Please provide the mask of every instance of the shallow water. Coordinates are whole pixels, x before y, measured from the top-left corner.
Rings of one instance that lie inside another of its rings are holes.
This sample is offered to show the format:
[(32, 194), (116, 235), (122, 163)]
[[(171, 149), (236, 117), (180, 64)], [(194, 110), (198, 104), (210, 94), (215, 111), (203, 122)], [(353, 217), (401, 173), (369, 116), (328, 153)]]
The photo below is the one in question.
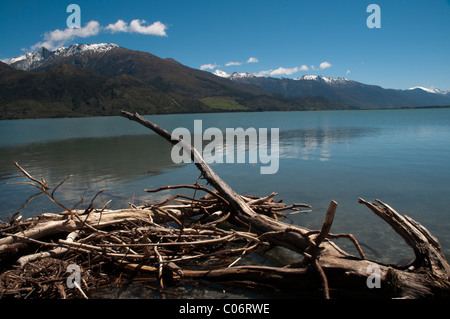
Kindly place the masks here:
[[(378, 198), (427, 227), (440, 241), (445, 254), (450, 255), (450, 208), (446, 203), (450, 190), (450, 109), (415, 110), (330, 111), (167, 115), (146, 117), (169, 131), (182, 126), (193, 132), (194, 119), (202, 119), (203, 129), (214, 127), (223, 130), (227, 128), (279, 128), (280, 157), (278, 173), (267, 175), (260, 174), (261, 163), (211, 163), (212, 168), (238, 193), (264, 196), (274, 192), (287, 203), (304, 202), (313, 205), (312, 213), (292, 215), (288, 221), (308, 228), (319, 229), (330, 200), (337, 200), (338, 207), (331, 233), (353, 233), (362, 244), (368, 258), (387, 263), (404, 262), (412, 257), (412, 251), (386, 224), (358, 202), (359, 197), (369, 200)], [(172, 145), (136, 123), (120, 117), (92, 118), (23, 120), (0, 121), (0, 217), (6, 218), (20, 210), (24, 217), (38, 215), (44, 212), (57, 212), (61, 209), (43, 196), (34, 197), (39, 191), (28, 185), (8, 185), (26, 180), (13, 164), (15, 160), (34, 177), (43, 177), (52, 185), (56, 185), (68, 175), (73, 175), (57, 192), (56, 197), (69, 206), (76, 204), (83, 197), (90, 200), (98, 191), (105, 190), (97, 200), (105, 202), (111, 199), (112, 208), (126, 207), (129, 202), (139, 203), (163, 199), (175, 192), (166, 191), (156, 194), (148, 194), (143, 190), (171, 184), (193, 184), (200, 173), (192, 164), (174, 164), (170, 157)], [(351, 253), (356, 253), (347, 240), (339, 240), (338, 244)]]

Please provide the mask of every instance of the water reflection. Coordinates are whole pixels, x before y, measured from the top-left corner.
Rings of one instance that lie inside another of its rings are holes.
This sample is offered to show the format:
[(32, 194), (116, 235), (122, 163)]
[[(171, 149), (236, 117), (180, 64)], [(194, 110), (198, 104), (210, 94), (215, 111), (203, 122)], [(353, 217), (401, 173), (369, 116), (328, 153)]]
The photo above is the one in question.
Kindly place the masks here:
[[(122, 196), (125, 206), (127, 197), (143, 197), (145, 188), (157, 187), (170, 184), (191, 183), (195, 180), (197, 171), (191, 168), (180, 170), (184, 165), (174, 164), (171, 158), (172, 146), (159, 136), (152, 134), (88, 138), (74, 138), (57, 141), (38, 142), (0, 148), (0, 190), (4, 195), (0, 200), (1, 216), (11, 215), (18, 210), (27, 212), (29, 202), (33, 200), (33, 207), (41, 209), (53, 208), (59, 210), (57, 206), (53, 207), (45, 196), (35, 197), (35, 189), (28, 185), (6, 185), (6, 183), (27, 181), (20, 171), (12, 164), (17, 161), (24, 169), (37, 178), (44, 177), (50, 185), (56, 185), (69, 175), (74, 174), (57, 193), (58, 199), (67, 203), (79, 203), (81, 195), (88, 198), (100, 190), (106, 189), (104, 196), (109, 195), (120, 202)], [(377, 133), (377, 129), (343, 127), (325, 128), (280, 130), (280, 160), (286, 159), (293, 160), (328, 161), (333, 157), (333, 144), (351, 144), (352, 140)], [(238, 180), (249, 167), (242, 164), (220, 164), (215, 168), (219, 173), (231, 178), (232, 183), (234, 170)], [(236, 154), (249, 152), (249, 146), (235, 145)], [(16, 205), (11, 205), (10, 199), (15, 201)], [(174, 175), (168, 172), (177, 169)], [(159, 196), (169, 196), (165, 192)], [(188, 176), (183, 180), (183, 174)], [(257, 170), (254, 177), (258, 177)]]
[(160, 174), (162, 170), (171, 168), (170, 152), (170, 145), (159, 137), (154, 135), (144, 135), (140, 136), (125, 136), (106, 138), (92, 138), (70, 139), (56, 142), (27, 144), (22, 146), (0, 149), (1, 153), (0, 166), (2, 170), (0, 181), (17, 176), (18, 172), (13, 162), (17, 161), (29, 172), (36, 176), (44, 176), (49, 182), (54, 183), (71, 173), (75, 174), (73, 180), (82, 181), (82, 184), (88, 186), (105, 184), (126, 179), (132, 179), (150, 173), (154, 175)]
[[(60, 141), (26, 144), (15, 147), (8, 147), (0, 148), (1, 155), (0, 160), (0, 192), (3, 194), (0, 199), (1, 216), (11, 215), (19, 210), (27, 214), (33, 211), (35, 216), (40, 211), (49, 209), (58, 211), (60, 208), (52, 203), (44, 196), (35, 196), (36, 189), (29, 185), (8, 185), (14, 183), (28, 181), (24, 176), (12, 163), (17, 162), (34, 177), (39, 178), (43, 177), (51, 186), (56, 186), (69, 175), (73, 174), (56, 193), (57, 199), (69, 207), (79, 202), (81, 197), (85, 197), (87, 202), (100, 190), (108, 190), (101, 195), (112, 197), (118, 202), (123, 201), (122, 206), (128, 202), (129, 198), (135, 196), (135, 191), (140, 191), (143, 195), (145, 186), (140, 184), (150, 177), (154, 178), (163, 175), (164, 171), (182, 167), (182, 165), (174, 165), (170, 158), (170, 144), (155, 135), (139, 135), (135, 136), (124, 136), (104, 138), (82, 138)], [(29, 202), (33, 200), (32, 208), (28, 210)], [(129, 185), (140, 185), (135, 188)]]
[(332, 146), (336, 144), (345, 144), (350, 145), (354, 139), (370, 136), (374, 136), (378, 134), (380, 129), (374, 128), (352, 127), (330, 127), (328, 128), (302, 129), (294, 130), (289, 130), (280, 132), (280, 158), (298, 159), (305, 160), (317, 160), (323, 162), (329, 161), (332, 156)]

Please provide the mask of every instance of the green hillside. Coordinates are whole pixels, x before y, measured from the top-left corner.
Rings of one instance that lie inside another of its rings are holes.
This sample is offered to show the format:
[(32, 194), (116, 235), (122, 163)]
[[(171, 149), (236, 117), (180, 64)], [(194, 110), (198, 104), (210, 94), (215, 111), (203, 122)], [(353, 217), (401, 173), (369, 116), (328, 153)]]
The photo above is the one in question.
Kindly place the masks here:
[(87, 53), (69, 56), (57, 56), (32, 71), (22, 71), (0, 62), (0, 119), (100, 116), (119, 115), (122, 109), (143, 114), (154, 114), (243, 111), (278, 111), (324, 109), (349, 109), (347, 104), (320, 97), (286, 97), (263, 89), (253, 85), (242, 84), (216, 76), (210, 73), (190, 68), (170, 59), (162, 59), (146, 52), (132, 51), (119, 47), (104, 54)]

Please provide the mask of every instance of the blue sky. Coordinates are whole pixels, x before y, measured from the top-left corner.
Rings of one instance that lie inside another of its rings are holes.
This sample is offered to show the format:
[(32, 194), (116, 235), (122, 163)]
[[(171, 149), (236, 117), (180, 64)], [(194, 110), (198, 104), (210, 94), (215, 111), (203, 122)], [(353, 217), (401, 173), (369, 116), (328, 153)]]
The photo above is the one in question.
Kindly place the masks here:
[[(375, 84), (387, 88), (404, 89), (417, 86), (450, 90), (450, 0), (410, 1), (396, 0), (339, 0), (302, 1), (298, 0), (246, 0), (219, 0), (199, 1), (195, 0), (135, 1), (24, 1), (20, 2), (4, 1), (0, 4), (0, 27), (1, 33), (0, 56), (2, 60), (23, 54), (43, 44), (53, 46), (81, 43), (111, 42), (130, 49), (149, 52), (164, 58), (172, 58), (190, 67), (213, 72), (218, 69), (228, 73), (240, 72), (296, 78), (306, 74), (313, 74), (331, 77), (343, 77), (369, 84)], [(81, 7), (81, 29), (71, 34), (67, 32), (67, 6), (73, 3)], [(366, 10), (369, 4), (378, 4), (380, 8), (381, 28), (368, 28), (366, 21), (370, 14)]]

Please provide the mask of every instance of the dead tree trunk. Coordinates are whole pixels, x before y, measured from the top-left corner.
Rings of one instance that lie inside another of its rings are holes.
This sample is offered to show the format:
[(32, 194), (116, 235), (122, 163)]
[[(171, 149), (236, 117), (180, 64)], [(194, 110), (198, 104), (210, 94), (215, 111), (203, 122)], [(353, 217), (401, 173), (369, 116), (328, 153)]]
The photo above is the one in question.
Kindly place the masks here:
[[(193, 147), (184, 141), (173, 137), (170, 133), (145, 119), (138, 114), (122, 111), (122, 115), (147, 127), (173, 144), (181, 143), (185, 149), (190, 150), (191, 158), (209, 184), (215, 188), (220, 196), (232, 207), (232, 221), (237, 225), (245, 227), (262, 236), (272, 244), (281, 246), (302, 254), (304, 257), (302, 261), (295, 269), (279, 271), (278, 276), (294, 276), (296, 282), (304, 283), (300, 287), (309, 287), (312, 280), (320, 278), (322, 290), (325, 297), (415, 298), (448, 298), (450, 294), (450, 267), (441, 251), (439, 242), (421, 225), (407, 216), (402, 216), (386, 204), (376, 199), (377, 204), (368, 202), (362, 199), (359, 200), (389, 224), (406, 242), (414, 251), (416, 259), (409, 267), (401, 268), (367, 260), (353, 236), (346, 234), (334, 235), (329, 233), (337, 204), (332, 200), (321, 231), (312, 231), (304, 227), (287, 224), (256, 212), (216, 174)], [(345, 236), (352, 240), (360, 253), (359, 257), (348, 254), (329, 239)], [(225, 278), (232, 273), (236, 274), (236, 268), (225, 271), (198, 273), (191, 272), (191, 276), (209, 278)], [(239, 270), (256, 277), (252, 270)], [(374, 286), (368, 283), (373, 280)]]

